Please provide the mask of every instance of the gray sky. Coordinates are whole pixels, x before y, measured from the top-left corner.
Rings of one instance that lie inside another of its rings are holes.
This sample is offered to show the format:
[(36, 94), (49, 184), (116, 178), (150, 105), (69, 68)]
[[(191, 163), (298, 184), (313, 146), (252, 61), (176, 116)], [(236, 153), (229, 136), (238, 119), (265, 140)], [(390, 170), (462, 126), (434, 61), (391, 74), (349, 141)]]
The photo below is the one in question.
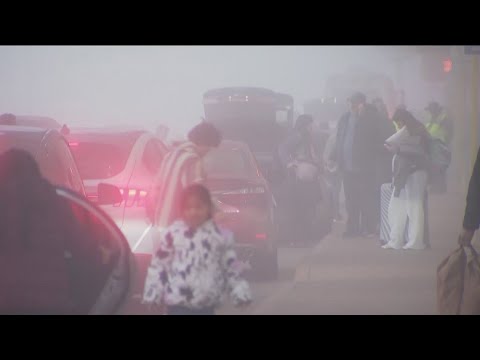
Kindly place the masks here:
[(162, 122), (181, 131), (186, 130), (203, 115), (202, 94), (210, 88), (228, 86), (262, 86), (276, 91), (289, 93), (294, 96), (297, 110), (301, 113), (305, 100), (322, 95), (325, 78), (330, 74), (343, 71), (353, 65), (376, 70), (388, 70), (389, 66), (379, 55), (378, 49), (367, 47), (316, 46), (312, 47), (284, 46), (127, 46), (118, 47), (90, 46), (75, 47), (71, 46), (42, 47), (38, 46), (2, 46), (0, 50), (0, 112), (50, 116), (67, 123), (87, 122), (93, 124), (127, 124), (149, 126)]

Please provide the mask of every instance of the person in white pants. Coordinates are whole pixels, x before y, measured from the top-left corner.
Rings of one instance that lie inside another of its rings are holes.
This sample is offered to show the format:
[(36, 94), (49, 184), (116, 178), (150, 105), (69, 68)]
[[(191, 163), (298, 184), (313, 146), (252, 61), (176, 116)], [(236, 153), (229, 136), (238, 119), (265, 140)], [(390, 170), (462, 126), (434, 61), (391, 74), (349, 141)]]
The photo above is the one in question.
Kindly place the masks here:
[(390, 236), (390, 242), (384, 246), (384, 248), (401, 249), (404, 241), (407, 221), (408, 218), (408, 235), (409, 242), (402, 249), (414, 249), (418, 250), (425, 249), (424, 238), (424, 199), (427, 182), (427, 172), (424, 170), (419, 170), (409, 176), (405, 185), (405, 188), (401, 190), (398, 197), (392, 196), (389, 206), (389, 221), (391, 229)]
[[(420, 250), (426, 248), (424, 236), (425, 216), (424, 201), (428, 178), (428, 133), (423, 125), (409, 112), (403, 109), (398, 109), (393, 118), (400, 130), (395, 134), (386, 140), (385, 144), (388, 149), (396, 154), (393, 160), (394, 179), (393, 184), (394, 189), (389, 205), (390, 241), (382, 248), (389, 249), (409, 249)], [(403, 246), (407, 221), (408, 219), (408, 243)]]

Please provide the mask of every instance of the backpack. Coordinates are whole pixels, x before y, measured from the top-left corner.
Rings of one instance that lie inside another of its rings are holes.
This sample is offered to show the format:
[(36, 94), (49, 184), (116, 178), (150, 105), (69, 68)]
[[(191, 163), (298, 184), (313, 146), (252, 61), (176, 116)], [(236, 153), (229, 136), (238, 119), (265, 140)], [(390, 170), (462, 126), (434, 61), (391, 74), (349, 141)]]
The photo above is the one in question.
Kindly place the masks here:
[(451, 152), (447, 145), (440, 139), (432, 137), (430, 137), (428, 143), (428, 147), (431, 165), (431, 171), (434, 173), (444, 173), (448, 168), (450, 164), (451, 160)]

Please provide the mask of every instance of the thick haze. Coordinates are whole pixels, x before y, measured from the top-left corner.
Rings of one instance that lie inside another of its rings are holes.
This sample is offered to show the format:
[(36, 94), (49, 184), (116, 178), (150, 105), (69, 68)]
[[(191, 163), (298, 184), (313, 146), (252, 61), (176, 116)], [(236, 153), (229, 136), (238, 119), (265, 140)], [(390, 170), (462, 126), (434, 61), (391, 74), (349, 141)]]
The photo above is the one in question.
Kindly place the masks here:
[(229, 86), (259, 86), (294, 95), (297, 112), (302, 112), (304, 101), (322, 95), (325, 80), (330, 74), (344, 71), (353, 65), (379, 71), (387, 71), (391, 66), (378, 49), (367, 47), (318, 46), (314, 47), (222, 46), (125, 46), (121, 47), (85, 46), (81, 47), (65, 46), (50, 47), (28, 46), (9, 47), (0, 47), (0, 112), (51, 116), (65, 123), (114, 124), (129, 124), (150, 127), (163, 122), (178, 131), (185, 131), (203, 115), (202, 94), (210, 88)]

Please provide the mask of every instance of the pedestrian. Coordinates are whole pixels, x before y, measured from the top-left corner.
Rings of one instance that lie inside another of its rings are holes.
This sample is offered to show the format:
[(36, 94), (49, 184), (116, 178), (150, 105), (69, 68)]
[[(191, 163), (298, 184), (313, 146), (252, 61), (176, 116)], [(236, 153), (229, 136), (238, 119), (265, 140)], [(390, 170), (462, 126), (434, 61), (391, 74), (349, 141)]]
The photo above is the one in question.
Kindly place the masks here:
[(206, 122), (202, 122), (193, 128), (188, 135), (188, 141), (178, 145), (165, 156), (147, 199), (147, 215), (155, 228), (159, 230), (168, 226), (178, 217), (178, 207), (181, 191), (189, 185), (195, 183), (199, 183), (205, 181), (205, 176), (202, 168), (201, 159), (213, 148), (218, 147), (221, 141), (221, 135), (217, 129), (212, 125)]
[(470, 245), (476, 230), (478, 230), (480, 223), (480, 150), (479, 148), (470, 180), (468, 189), (465, 213), (464, 212), (463, 229), (459, 237), (459, 245), (468, 246)]
[(445, 109), (438, 102), (434, 101), (429, 103), (425, 109), (430, 117), (426, 125), (426, 128), (432, 137), (437, 138), (441, 140), (450, 147), (453, 137), (453, 121), (449, 117)]
[(295, 124), (294, 131), (287, 137), (286, 141), (279, 146), (279, 155), (280, 159), (287, 171), (287, 176), (286, 187), (284, 193), (284, 203), (287, 209), (288, 221), (288, 225), (286, 229), (286, 235), (290, 242), (303, 240), (306, 241), (311, 240), (316, 204), (321, 200), (321, 189), (318, 179), (320, 164), (320, 160), (316, 152), (313, 133), (313, 120), (312, 116), (304, 114), (299, 116)]
[(237, 260), (236, 254), (233, 248), (234, 242), (232, 236), (219, 230), (213, 219), (214, 208), (209, 191), (203, 185), (195, 184), (186, 188), (181, 194), (180, 205), (181, 217), (166, 229), (162, 233), (160, 242), (147, 273), (143, 299), (144, 304), (153, 305), (166, 305), (168, 315), (214, 315), (216, 308), (221, 304), (223, 292), (227, 289), (230, 293), (235, 305), (240, 307), (248, 305), (252, 299), (248, 284), (241, 276), (241, 265)]
[(341, 175), (336, 162), (332, 160), (332, 153), (336, 148), (337, 129), (335, 128), (331, 130), (331, 133), (326, 143), (323, 155), (324, 164), (325, 178), (329, 191), (332, 203), (332, 209), (334, 216), (334, 222), (341, 222), (343, 219), (340, 209), (340, 195), (342, 184), (342, 180)]
[[(453, 136), (454, 129), (453, 122), (448, 115), (445, 108), (441, 106), (438, 102), (432, 101), (425, 109), (429, 115), (429, 119), (426, 125), (426, 128), (432, 137), (443, 141), (450, 149)], [(432, 174), (431, 183), (431, 192), (441, 194), (447, 192), (447, 172), (445, 171)]]
[[(376, 178), (375, 202), (375, 221), (378, 234), (380, 230), (381, 202), (381, 185), (392, 182), (392, 164), (393, 154), (383, 147), (377, 152), (377, 155), (375, 174)], [(384, 141), (390, 137), (396, 132), (394, 124), (389, 117), (388, 111), (386, 106), (381, 98), (376, 98), (371, 102), (377, 109), (379, 115), (377, 124), (379, 137)]]
[(288, 136), (286, 141), (279, 146), (279, 155), (281, 160), (286, 168), (300, 162), (307, 162), (313, 164), (317, 163), (319, 159), (316, 153), (314, 137), (314, 123), (312, 115), (300, 115), (295, 123), (294, 131)]
[[(401, 130), (385, 141), (386, 148), (394, 154), (393, 165), (393, 191), (389, 206), (390, 241), (382, 247), (388, 249), (402, 249), (412, 249), (419, 250), (427, 247), (425, 236), (425, 196), (427, 184), (428, 171), (430, 166), (429, 153), (429, 135), (423, 124), (413, 117), (409, 111), (398, 109), (392, 118)], [(408, 243), (403, 246), (408, 221)]]
[(373, 105), (367, 103), (364, 93), (356, 92), (349, 100), (351, 110), (342, 116), (338, 124), (336, 147), (330, 160), (336, 162), (342, 175), (347, 215), (346, 229), (343, 235), (345, 238), (361, 236), (373, 236), (376, 231), (375, 191), (380, 190), (376, 188), (375, 171), (377, 155), (384, 144), (378, 133), (378, 112)]
[(5, 151), (0, 157), (0, 314), (88, 314), (97, 302), (108, 278), (113, 270), (114, 263), (105, 264), (99, 249), (100, 240), (85, 223), (85, 219), (80, 219), (67, 200), (57, 195), (55, 187), (44, 178), (34, 158), (27, 152), (17, 149)]

